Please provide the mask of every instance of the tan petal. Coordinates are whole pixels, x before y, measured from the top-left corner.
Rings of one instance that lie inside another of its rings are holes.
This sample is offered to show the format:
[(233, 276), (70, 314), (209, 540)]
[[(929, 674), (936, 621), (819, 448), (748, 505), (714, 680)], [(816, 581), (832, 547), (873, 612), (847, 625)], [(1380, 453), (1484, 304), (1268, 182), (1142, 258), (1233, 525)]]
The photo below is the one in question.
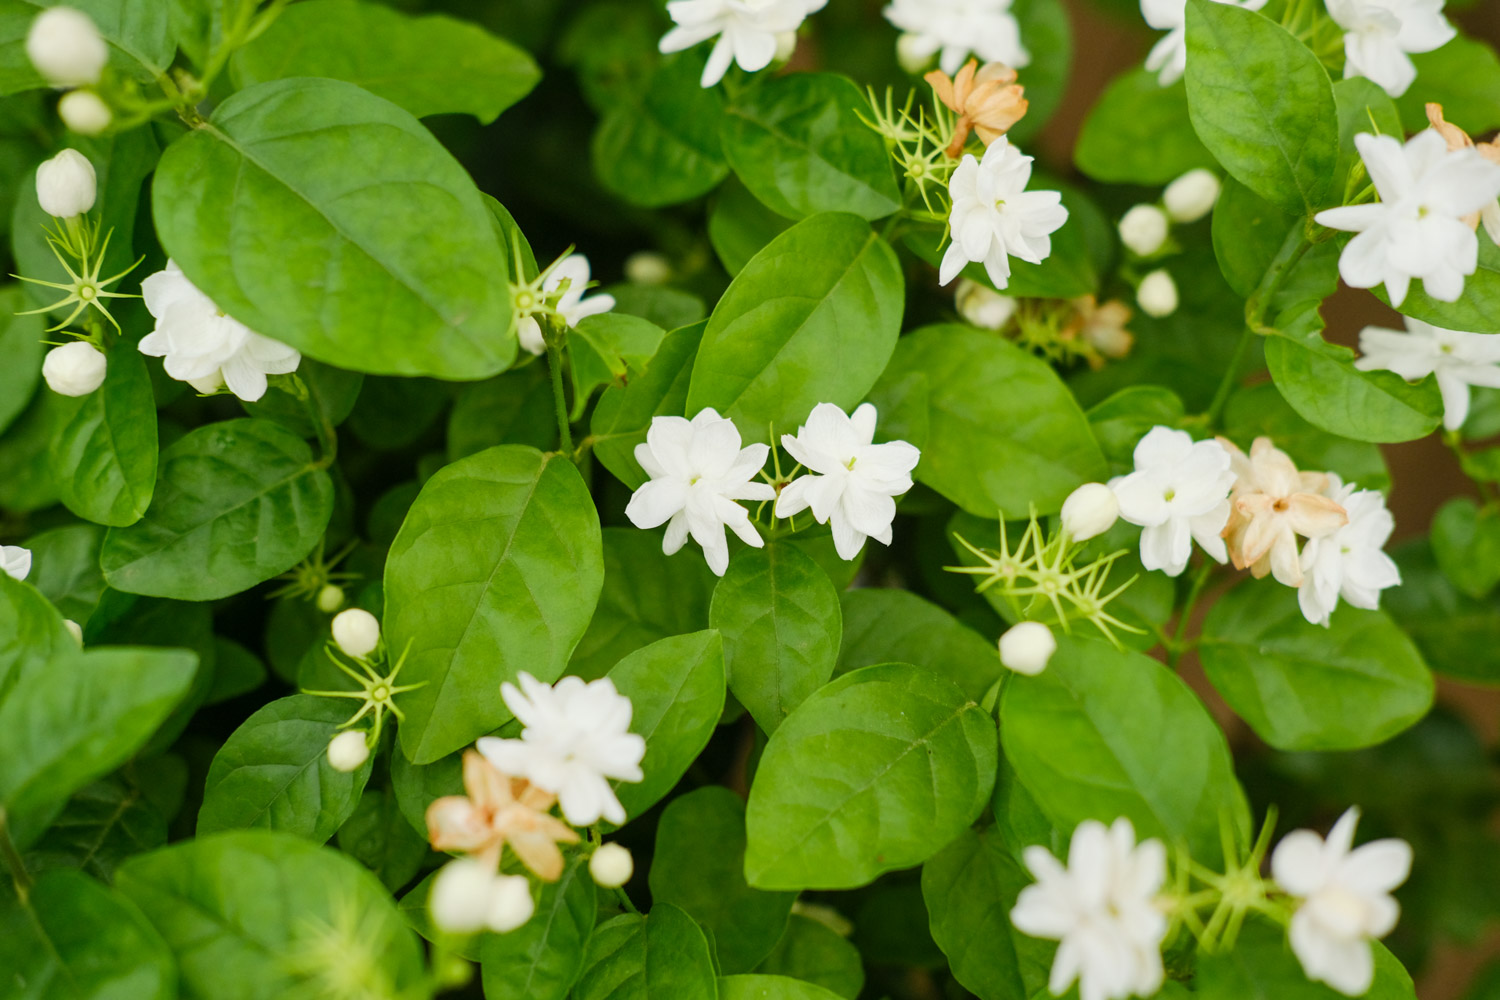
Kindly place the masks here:
[(1347, 511), (1339, 504), (1326, 496), (1299, 492), (1287, 499), (1285, 519), (1290, 528), (1305, 537), (1312, 538), (1324, 537), (1333, 533), (1348, 523)]
[(1450, 151), (1454, 151), (1473, 146), (1473, 140), (1461, 129), (1445, 121), (1441, 104), (1429, 102), (1425, 106), (1426, 114), (1430, 124), (1444, 139)]
[(1015, 82), (1018, 77), (1016, 70), (1001, 62), (990, 62), (981, 67), (975, 76), (975, 84), (982, 84), (996, 82), (1002, 84), (1010, 84)]
[(970, 59), (960, 70), (954, 79), (955, 110), (961, 111), (968, 102), (975, 85), (975, 77), (978, 66), (977, 59)]
[(1259, 490), (1276, 497), (1284, 497), (1298, 491), (1301, 485), (1300, 474), (1295, 464), (1285, 452), (1275, 447), (1270, 438), (1262, 436), (1253, 440), (1250, 455), (1253, 482)]
[(463, 774), (464, 784), (470, 798), (478, 809), (491, 812), (495, 811), (512, 801), (511, 781), (481, 754), (471, 749), (465, 751), (463, 757)]
[(560, 877), (563, 867), (563, 856), (556, 843), (542, 833), (532, 832), (510, 838), (510, 844), (516, 855), (524, 865), (544, 881), (554, 882)]
[(479, 849), (491, 840), (493, 836), (485, 817), (468, 798), (461, 796), (446, 796), (437, 799), (430, 804), (425, 814), (429, 842), (435, 850), (468, 852)]
[(1490, 142), (1480, 143), (1476, 144), (1475, 148), (1478, 153), (1487, 160), (1494, 163), (1500, 164), (1500, 140), (1494, 140)]
[[(1241, 569), (1243, 564), (1253, 564), (1262, 558), (1282, 536), (1292, 538), (1292, 530), (1283, 517), (1268, 511), (1252, 518), (1246, 527), (1240, 546), (1240, 558), (1236, 565)], [(1236, 503), (1241, 505), (1248, 499), (1262, 499), (1258, 498), (1243, 498)]]
[(939, 70), (934, 70), (924, 75), (924, 80), (929, 83), (938, 99), (946, 106), (955, 112), (959, 112), (961, 108), (955, 96), (953, 81), (946, 74)]
[(1271, 573), (1279, 583), (1292, 587), (1302, 586), (1303, 578), (1298, 549), (1294, 535), (1289, 530), (1277, 536), (1267, 555)]

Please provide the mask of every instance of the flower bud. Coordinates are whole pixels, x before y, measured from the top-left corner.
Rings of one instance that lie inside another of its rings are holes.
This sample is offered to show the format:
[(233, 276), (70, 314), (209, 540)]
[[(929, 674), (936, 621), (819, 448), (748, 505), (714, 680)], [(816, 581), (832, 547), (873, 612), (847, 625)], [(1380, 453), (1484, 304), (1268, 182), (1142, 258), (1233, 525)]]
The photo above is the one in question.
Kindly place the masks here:
[(629, 881), (633, 874), (633, 859), (630, 851), (622, 845), (612, 842), (603, 844), (594, 852), (589, 862), (589, 871), (595, 883), (605, 888), (616, 888), (622, 886)]
[(442, 868), (434, 880), (429, 898), (429, 910), (432, 921), (438, 928), (449, 933), (466, 934), (476, 932), (485, 926), (491, 907), (495, 877), (491, 869), (478, 861), (468, 858), (461, 858), (450, 862)]
[(336, 584), (330, 583), (324, 585), (318, 592), (316, 598), (316, 605), (320, 611), (331, 614), (336, 611), (343, 605), (345, 598), (344, 590)]
[(0, 571), (18, 581), (26, 580), (32, 565), (32, 552), (24, 547), (16, 546), (0, 545)]
[(795, 51), (797, 43), (797, 33), (794, 29), (777, 33), (775, 37), (776, 47), (773, 62), (783, 63), (789, 60)]
[(27, 55), (38, 72), (49, 84), (58, 87), (73, 87), (97, 83), (108, 60), (108, 48), (94, 23), (87, 14), (69, 7), (57, 6), (43, 11), (33, 20), (25, 44)]
[(83, 644), (83, 632), (81, 626), (75, 621), (71, 619), (64, 619), (64, 625), (69, 633), (81, 647)]
[(1137, 301), (1142, 310), (1152, 317), (1161, 318), (1168, 316), (1175, 312), (1179, 304), (1178, 290), (1169, 272), (1163, 268), (1150, 273), (1143, 278), (1137, 290)]
[(673, 276), (673, 268), (669, 259), (663, 254), (653, 251), (638, 251), (627, 258), (624, 264), (624, 274), (629, 282), (645, 285), (661, 285), (670, 281)]
[(983, 329), (998, 330), (1005, 326), (1015, 312), (1017, 303), (1015, 299), (995, 291), (980, 283), (965, 278), (960, 280), (955, 296), (956, 309), (964, 320)]
[(356, 771), (368, 760), (370, 753), (365, 732), (361, 730), (349, 730), (339, 734), (330, 741), (327, 752), (329, 763), (335, 770), (346, 773)]
[(370, 612), (357, 608), (350, 608), (336, 615), (331, 624), (334, 641), (344, 653), (355, 658), (366, 658), (378, 647), (380, 636), (379, 621)]
[(87, 136), (97, 136), (110, 126), (112, 119), (112, 112), (106, 103), (95, 93), (89, 90), (80, 89), (68, 92), (59, 101), (57, 111), (64, 124), (75, 133)]
[(1001, 662), (1005, 667), (1022, 674), (1034, 677), (1042, 672), (1056, 648), (1056, 640), (1048, 627), (1043, 622), (1023, 621), (1012, 627), (1000, 637), (998, 644)]
[(1074, 541), (1085, 541), (1105, 532), (1115, 523), (1119, 515), (1119, 505), (1117, 497), (1109, 487), (1100, 483), (1087, 483), (1074, 490), (1065, 501), (1061, 510), (1061, 521), (1063, 529)]
[(1173, 220), (1182, 223), (1189, 223), (1199, 220), (1213, 208), (1221, 191), (1221, 184), (1216, 175), (1207, 169), (1197, 168), (1182, 175), (1168, 185), (1164, 191), (1163, 198), (1167, 211)]
[(524, 925), (531, 917), (536, 909), (528, 879), (524, 876), (499, 874), (492, 880), (490, 901), (486, 913), (485, 926), (497, 933), (507, 933)]
[(37, 169), (36, 186), (39, 203), (47, 214), (60, 219), (75, 217), (88, 212), (95, 204), (97, 183), (95, 169), (86, 157), (74, 149), (64, 149), (54, 157), (42, 163)]
[(923, 43), (919, 35), (912, 33), (904, 33), (897, 39), (897, 62), (905, 72), (914, 75), (921, 75), (931, 62), (933, 54)]
[(1162, 210), (1154, 205), (1138, 204), (1130, 209), (1120, 220), (1118, 229), (1121, 240), (1134, 254), (1144, 257), (1149, 256), (1160, 250), (1166, 239), (1170, 222)]
[(91, 344), (84, 341), (74, 341), (54, 348), (46, 354), (42, 368), (42, 373), (50, 389), (61, 395), (73, 397), (83, 396), (96, 391), (105, 379), (107, 365), (106, 356)]

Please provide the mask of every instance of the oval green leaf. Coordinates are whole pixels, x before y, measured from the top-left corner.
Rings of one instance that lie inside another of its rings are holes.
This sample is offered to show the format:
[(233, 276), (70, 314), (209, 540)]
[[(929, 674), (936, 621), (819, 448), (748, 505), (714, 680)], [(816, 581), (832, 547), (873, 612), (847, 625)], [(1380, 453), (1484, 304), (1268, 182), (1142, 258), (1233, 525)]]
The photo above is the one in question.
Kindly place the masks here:
[(522, 927), (507, 934), (485, 934), (479, 943), (485, 1000), (563, 1000), (580, 974), (598, 908), (597, 893), (585, 860), (580, 856), (571, 860), (556, 883), (543, 883), (534, 915)]
[(52, 401), (53, 435), (51, 441), (52, 468), (62, 502), (76, 515), (103, 525), (128, 526), (141, 519), (150, 504), (156, 484), (158, 449), (156, 407), (148, 372), (142, 355), (126, 343), (108, 353), (106, 381), (95, 391), (79, 397), (58, 396)]
[(835, 674), (843, 674), (868, 665), (891, 662), (909, 662), (924, 666), (954, 682), (971, 700), (980, 701), (1004, 672), (994, 645), (942, 608), (907, 590), (866, 587), (846, 591), (841, 595), (842, 637)]
[(1111, 82), (1085, 119), (1074, 150), (1074, 162), (1083, 173), (1098, 181), (1153, 186), (1163, 185), (1192, 168), (1214, 168), (1218, 164), (1203, 146), (1189, 122), (1186, 89), (1181, 83), (1162, 88), (1157, 80), (1157, 74), (1142, 68), (1120, 75)]
[(658, 903), (648, 915), (625, 914), (600, 925), (590, 939), (582, 972), (572, 992), (573, 1000), (714, 1000), (717, 996), (714, 966), (705, 933), (680, 909), (668, 903)]

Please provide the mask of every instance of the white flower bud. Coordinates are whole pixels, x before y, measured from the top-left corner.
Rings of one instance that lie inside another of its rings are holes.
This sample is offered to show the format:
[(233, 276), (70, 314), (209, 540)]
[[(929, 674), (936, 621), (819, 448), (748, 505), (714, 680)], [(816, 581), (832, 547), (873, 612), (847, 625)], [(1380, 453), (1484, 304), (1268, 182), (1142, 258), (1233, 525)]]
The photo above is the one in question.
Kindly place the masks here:
[(46, 213), (56, 218), (65, 219), (82, 215), (92, 208), (96, 199), (97, 182), (95, 170), (88, 158), (74, 149), (64, 149), (54, 157), (42, 163), (37, 169), (36, 186), (39, 203)]
[(27, 54), (40, 75), (50, 84), (57, 87), (73, 87), (97, 83), (108, 60), (108, 48), (94, 23), (87, 14), (69, 7), (57, 6), (43, 11), (33, 20), (25, 44)]
[(0, 571), (18, 581), (26, 580), (32, 565), (32, 554), (30, 550), (19, 546), (0, 545)]
[(913, 33), (904, 33), (898, 37), (896, 48), (898, 65), (906, 72), (913, 75), (921, 75), (932, 61), (933, 52), (924, 44), (920, 35)]
[(449, 933), (466, 934), (476, 932), (486, 925), (494, 895), (495, 874), (488, 866), (469, 858), (460, 858), (448, 863), (434, 879), (428, 902), (431, 919), (437, 927)]
[(633, 874), (633, 859), (630, 851), (622, 845), (612, 842), (603, 844), (595, 851), (589, 862), (589, 870), (594, 882), (605, 888), (616, 888), (622, 886), (629, 881)]
[(777, 63), (783, 63), (789, 60), (795, 51), (797, 43), (797, 34), (795, 30), (780, 32), (776, 34), (776, 48), (773, 61)]
[(1005, 326), (1015, 312), (1017, 304), (1015, 299), (997, 292), (978, 282), (963, 277), (959, 282), (955, 296), (955, 306), (961, 317), (968, 322), (983, 329), (998, 330)]
[(627, 258), (624, 264), (624, 274), (629, 282), (645, 285), (663, 285), (673, 278), (673, 268), (669, 259), (663, 254), (653, 251), (638, 251)]
[(83, 632), (81, 626), (75, 621), (71, 619), (64, 619), (64, 625), (69, 633), (81, 647), (83, 644)]
[(1161, 318), (1168, 316), (1175, 312), (1179, 304), (1178, 290), (1169, 272), (1163, 268), (1150, 273), (1143, 278), (1137, 290), (1137, 301), (1142, 310), (1152, 317)]
[(1168, 235), (1169, 221), (1165, 213), (1155, 205), (1139, 204), (1130, 209), (1120, 220), (1118, 229), (1121, 240), (1133, 253), (1143, 257), (1149, 256), (1160, 250)]
[(1041, 622), (1024, 621), (1012, 627), (1000, 637), (998, 644), (1000, 658), (1003, 665), (1016, 672), (1030, 676), (1041, 674), (1056, 649), (1056, 640), (1048, 627)]
[(57, 111), (64, 124), (75, 133), (87, 136), (97, 136), (110, 126), (113, 117), (110, 108), (97, 94), (88, 90), (81, 89), (68, 92), (59, 101)]
[(1061, 522), (1064, 531), (1075, 541), (1085, 541), (1103, 533), (1113, 526), (1119, 515), (1118, 499), (1109, 487), (1100, 483), (1087, 483), (1073, 491), (1065, 501), (1061, 510)]
[(1163, 198), (1167, 211), (1173, 220), (1182, 223), (1189, 223), (1199, 220), (1213, 208), (1221, 191), (1221, 184), (1216, 175), (1207, 169), (1197, 168), (1182, 175), (1169, 184), (1164, 191)]
[(361, 730), (349, 730), (339, 734), (330, 741), (327, 752), (329, 763), (335, 770), (346, 773), (357, 770), (368, 760), (370, 753), (365, 732)]
[(324, 585), (319, 591), (316, 597), (316, 605), (320, 611), (331, 614), (336, 611), (343, 605), (345, 598), (344, 590), (336, 584), (330, 583)]
[(376, 649), (380, 638), (380, 628), (378, 620), (370, 612), (357, 608), (351, 608), (341, 612), (333, 619), (331, 627), (335, 642), (344, 653), (355, 658), (365, 658)]
[(497, 933), (507, 933), (524, 925), (531, 917), (536, 909), (528, 878), (501, 874), (496, 876), (491, 884), (490, 902), (486, 913), (485, 926)]
[(61, 395), (73, 397), (83, 396), (96, 391), (105, 379), (107, 365), (106, 356), (91, 344), (84, 341), (74, 341), (54, 348), (47, 353), (43, 362), (42, 373), (50, 389)]

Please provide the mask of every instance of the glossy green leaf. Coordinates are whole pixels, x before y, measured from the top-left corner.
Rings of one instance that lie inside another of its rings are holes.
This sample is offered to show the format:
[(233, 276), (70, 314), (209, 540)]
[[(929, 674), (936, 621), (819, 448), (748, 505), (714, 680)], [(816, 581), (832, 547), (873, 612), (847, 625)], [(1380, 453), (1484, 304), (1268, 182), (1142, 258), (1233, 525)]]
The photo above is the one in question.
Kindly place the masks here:
[(266, 666), (260, 658), (237, 642), (221, 637), (215, 637), (215, 660), (213, 684), (206, 699), (206, 704), (217, 704), (256, 690), (265, 682), (267, 675)]
[(757, 253), (792, 224), (784, 217), (778, 215), (761, 202), (739, 181), (732, 179), (720, 187), (711, 203), (707, 225), (709, 239), (722, 265), (731, 276), (736, 276)]
[(1382, 613), (1341, 606), (1334, 612), (1329, 629), (1309, 624), (1302, 616), (1294, 591), (1269, 582), (1245, 582), (1217, 602), (1204, 623), (1199, 653), (1208, 677), (1232, 708), (1270, 745), (1285, 750), (1344, 750), (1376, 744), (1407, 728), (1426, 713), (1433, 700), (1433, 677), (1409, 638)]
[(143, 356), (127, 344), (109, 352), (107, 377), (99, 389), (79, 397), (56, 396), (50, 408), (54, 423), (51, 450), (54, 475), (63, 503), (77, 515), (103, 525), (126, 526), (138, 521), (151, 503), (156, 481), (158, 450), (155, 401)]
[(1160, 86), (1155, 72), (1137, 69), (1114, 78), (1086, 117), (1074, 148), (1074, 162), (1083, 173), (1100, 182), (1156, 186), (1166, 184), (1191, 168), (1214, 168), (1218, 164), (1201, 143), (1189, 122), (1186, 89), (1183, 85)]
[[(1286, 241), (1302, 237), (1303, 225), (1299, 219), (1264, 199), (1232, 178), (1226, 178), (1212, 217), (1213, 250), (1224, 278), (1239, 296), (1247, 298), (1254, 293)], [(1267, 309), (1267, 315), (1274, 319), (1287, 307), (1312, 300), (1321, 300), (1332, 294), (1338, 286), (1337, 261), (1339, 249), (1336, 241), (1330, 240), (1313, 246), (1285, 278)]]
[(40, 370), (46, 348), (42, 342), (44, 325), (40, 316), (15, 316), (16, 312), (27, 308), (24, 289), (14, 283), (0, 290), (0, 363), (0, 413), (0, 433), (4, 432), (25, 408), (40, 382)]
[[(105, 533), (105, 528), (90, 524), (71, 524), (28, 537), (23, 545), (33, 553), (33, 566), (26, 580), (50, 600), (64, 617), (85, 625), (106, 587), (99, 564), (99, 555)], [(0, 667), (0, 678), (5, 674)], [(6, 630), (0, 626), (0, 635)]]
[(395, 794), (381, 789), (366, 788), (359, 798), (354, 811), (339, 829), (336, 843), (341, 850), (360, 861), (375, 874), (389, 890), (398, 891), (416, 876), (428, 855), (429, 849), (426, 839), (415, 831), (402, 814)]
[(829, 683), (806, 700), (770, 738), (751, 788), (747, 813), (746, 881), (761, 889), (851, 888), (866, 884), (883, 872), (913, 866), (940, 850), (977, 817), (993, 790), (997, 756), (994, 721), (950, 682), (919, 666), (887, 664), (863, 668)]
[(314, 424), (313, 413), (328, 428), (336, 428), (351, 415), (364, 384), (364, 376), (304, 357), (295, 374), (296, 381), (305, 392), (307, 399), (300, 398), (291, 391), (268, 392), (257, 402), (241, 404), (248, 415), (277, 421), (303, 438), (317, 438), (320, 429)]
[(548, 450), (556, 446), (558, 437), (551, 387), (543, 364), (534, 364), (466, 387), (454, 402), (447, 424), (447, 455), (452, 462), (499, 444), (520, 444)]
[(543, 883), (534, 916), (519, 929), (503, 935), (485, 934), (479, 945), (485, 1000), (564, 1000), (580, 973), (598, 909), (597, 891), (587, 869), (587, 862), (580, 857), (569, 863), (556, 883)]
[[(1203, 1000), (1248, 1000), (1252, 998), (1275, 998), (1279, 1000), (1335, 1000), (1344, 995), (1326, 985), (1309, 980), (1286, 940), (1281, 928), (1253, 918), (1244, 929), (1233, 949), (1202, 957), (1194, 981), (1196, 992), (1192, 995)], [(1363, 995), (1368, 1000), (1415, 1000), (1416, 993), (1410, 976), (1395, 957), (1379, 942), (1370, 942), (1375, 958), (1375, 978), (1371, 989)]]
[(58, 494), (52, 478), (49, 451), (51, 428), (48, 406), (51, 394), (37, 392), (27, 407), (0, 439), (0, 504), (11, 511), (26, 512), (43, 509), (57, 502)]
[(835, 1000), (839, 995), (819, 985), (784, 976), (760, 974), (727, 975), (718, 980), (718, 1000)]
[(614, 311), (586, 318), (568, 333), (567, 342), (574, 396), (572, 410), (573, 420), (580, 418), (593, 393), (601, 386), (625, 386), (638, 377), (655, 355), (665, 335), (663, 330), (651, 322), (628, 314)]
[(596, 455), (606, 468), (633, 490), (649, 479), (634, 457), (634, 448), (645, 441), (652, 418), (659, 415), (683, 415), (695, 360), (707, 323), (700, 322), (670, 332), (664, 338), (643, 372), (624, 385), (611, 385), (602, 394), (591, 419), (590, 429)]
[(1493, 597), (1480, 602), (1460, 592), (1440, 568), (1426, 540), (1414, 540), (1392, 551), (1402, 576), (1402, 584), (1381, 594), (1383, 608), (1415, 642), (1425, 660), (1435, 672), (1476, 684), (1500, 684), (1500, 662), (1493, 654), (1500, 645), (1500, 599)]
[(380, 4), (349, 0), (314, 0), (288, 7), (258, 39), (236, 53), (230, 67), (238, 89), (289, 77), (323, 77), (354, 83), (420, 117), (443, 113), (468, 113), (487, 124), (527, 94), (541, 77), (537, 65), (525, 51), (470, 22), (435, 14), (415, 18)]
[(791, 712), (831, 677), (839, 650), (842, 625), (839, 596), (830, 579), (811, 557), (785, 543), (773, 542), (760, 549), (747, 548), (733, 555), (729, 568), (714, 590), (709, 621), (724, 637), (724, 657), (730, 689), (766, 733), (773, 733)]
[[(168, 16), (165, 4), (134, 2), (130, 0), (69, 0), (69, 5), (88, 14), (109, 46), (109, 65), (127, 76), (150, 79), (164, 72), (172, 61), (174, 48), (168, 32)], [(46, 0), (9, 0), (0, 10), (0, 95), (46, 86), (24, 52), (24, 42), (33, 20), (40, 9), (56, 5)]]
[[(31, 871), (42, 871), (62, 867), (79, 869), (104, 881), (110, 881), (115, 870), (126, 858), (160, 846), (168, 840), (167, 818), (141, 788), (118, 774), (107, 776), (84, 787), (72, 796), (34, 848), (27, 852), (26, 863)], [(162, 758), (152, 760), (152, 769), (161, 764)]]
[(892, 662), (908, 662), (924, 666), (954, 682), (971, 700), (980, 701), (1003, 673), (996, 648), (988, 640), (938, 606), (906, 590), (878, 588), (856, 588), (841, 594), (842, 636), (835, 672), (837, 676), (868, 665)]
[(1224, 410), (1223, 434), (1247, 452), (1256, 436), (1270, 436), (1276, 445), (1290, 456), (1300, 469), (1325, 470), (1337, 473), (1345, 482), (1357, 484), (1361, 489), (1390, 490), (1391, 477), (1379, 447), (1371, 443), (1353, 440), (1322, 430), (1303, 419), (1284, 401), (1275, 385), (1263, 382), (1237, 391), (1230, 398)]
[(729, 286), (710, 317), (693, 368), (686, 409), (690, 415), (708, 406), (735, 420), (746, 441), (767, 441), (771, 424), (780, 432), (792, 433), (816, 404), (827, 401), (851, 411), (872, 387), (889, 360), (899, 334), (905, 287), (894, 251), (858, 217), (844, 213), (824, 213), (807, 218), (773, 240), (751, 260)]
[(8, 690), (25, 677), (45, 670), (49, 660), (70, 653), (77, 648), (76, 642), (64, 627), (62, 617), (37, 588), (28, 583), (14, 580), (5, 573), (0, 573), (0, 705)]
[(771, 953), (757, 968), (757, 972), (766, 975), (787, 977), (820, 986), (848, 1000), (857, 1000), (865, 981), (863, 962), (858, 949), (845, 938), (820, 920), (794, 913), (790, 918), (785, 932)]
[(1432, 522), (1430, 536), (1432, 551), (1443, 572), (1459, 591), (1474, 599), (1484, 599), (1500, 582), (1500, 513), (1489, 507), (1482, 508), (1471, 499), (1462, 497), (1448, 500), (1438, 511)]
[(239, 92), (216, 107), (209, 127), (191, 130), (164, 153), (152, 187), (155, 224), (162, 243), (190, 279), (230, 315), (257, 331), (266, 331), (313, 357), (357, 372), (475, 379), (495, 374), (509, 366), (516, 348), (507, 289), (507, 260), (474, 182), (424, 126), (404, 110), (348, 82), (303, 77), (260, 84)]
[(589, 942), (581, 974), (571, 994), (575, 1000), (714, 1000), (717, 996), (714, 966), (705, 934), (685, 912), (669, 903), (656, 904), (648, 915), (628, 914), (613, 918), (597, 927)]
[(385, 638), (389, 649), (407, 651), (402, 684), (424, 684), (399, 698), (407, 717), (400, 727), (401, 746), (414, 763), (430, 763), (500, 726), (512, 716), (500, 696), (500, 684), (526, 671), (547, 682), (560, 677), (593, 612), (604, 578), (598, 513), (575, 466), (564, 457), (517, 445), (495, 447), (444, 467), (425, 484), (391, 548), (385, 571)]
[(1089, 409), (1087, 415), (1092, 430), (1114, 474), (1124, 474), (1134, 469), (1133, 451), (1138, 441), (1156, 425), (1178, 427), (1185, 415), (1185, 407), (1181, 399), (1170, 389), (1155, 385), (1136, 385), (1119, 390)]
[[(1342, 190), (1350, 171), (1360, 158), (1353, 139), (1360, 132), (1397, 136), (1402, 136), (1403, 130), (1396, 106), (1383, 88), (1367, 78), (1356, 76), (1334, 82), (1333, 90), (1339, 121), (1339, 161), (1335, 174), (1336, 184), (1333, 190), (1335, 196)], [(1424, 113), (1422, 128), (1427, 126)], [(1366, 177), (1360, 184), (1368, 182)]]
[(241, 419), (210, 424), (191, 431), (162, 452), (155, 497), (146, 518), (126, 528), (112, 528), (105, 539), (100, 561), (109, 585), (125, 592), (198, 601), (233, 595), (288, 570), (311, 551), (326, 528), (333, 504), (333, 485), (327, 472), (314, 463), (309, 445), (284, 428), (267, 420)]
[(403, 816), (414, 831), (425, 837), (427, 832), (425, 813), (431, 802), (444, 795), (464, 795), (461, 754), (456, 752), (429, 764), (422, 765), (412, 764), (398, 748), (391, 756), (392, 789)]

